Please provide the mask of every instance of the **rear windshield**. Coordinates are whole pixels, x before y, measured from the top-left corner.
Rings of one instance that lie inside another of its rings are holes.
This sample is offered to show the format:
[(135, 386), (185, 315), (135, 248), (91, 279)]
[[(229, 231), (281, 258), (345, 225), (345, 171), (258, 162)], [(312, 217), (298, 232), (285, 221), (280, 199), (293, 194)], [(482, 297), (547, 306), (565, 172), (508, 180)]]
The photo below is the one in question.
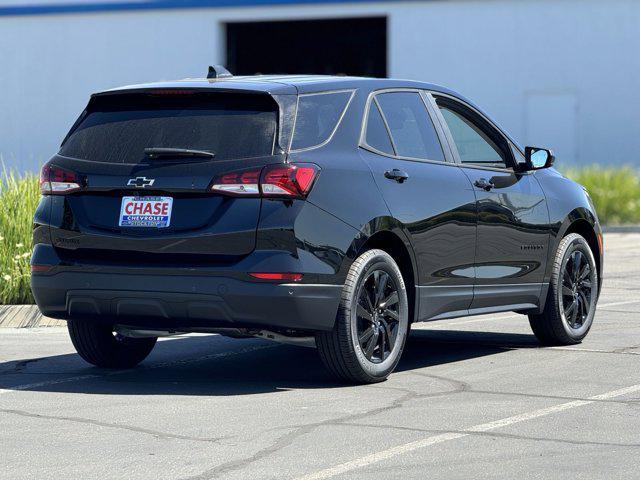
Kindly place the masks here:
[(268, 95), (216, 93), (159, 94), (123, 94), (94, 97), (90, 103), (86, 113), (62, 145), (60, 155), (101, 162), (118, 163), (137, 163), (145, 159), (144, 148), (170, 148), (200, 150), (215, 153), (215, 160), (264, 156), (273, 154), (277, 126), (278, 106)]

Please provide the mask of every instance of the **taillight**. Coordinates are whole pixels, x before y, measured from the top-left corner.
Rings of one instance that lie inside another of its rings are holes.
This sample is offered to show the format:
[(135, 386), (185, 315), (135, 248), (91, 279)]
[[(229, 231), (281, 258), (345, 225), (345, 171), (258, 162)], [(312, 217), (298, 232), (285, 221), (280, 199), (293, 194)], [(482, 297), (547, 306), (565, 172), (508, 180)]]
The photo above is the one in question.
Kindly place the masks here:
[(309, 193), (319, 168), (313, 164), (290, 164), (288, 165), (271, 165), (264, 168), (262, 174), (260, 184), (263, 196), (283, 196), (304, 197)]
[(74, 172), (46, 163), (42, 168), (40, 174), (40, 189), (42, 194), (65, 194), (81, 189), (79, 176)]
[(278, 164), (267, 166), (263, 168), (230, 172), (218, 176), (212, 181), (211, 190), (221, 193), (233, 195), (296, 198), (303, 198), (309, 193), (319, 171), (319, 166), (312, 164)]
[(218, 192), (232, 195), (255, 196), (259, 196), (259, 180), (261, 169), (251, 169), (226, 173), (214, 178), (210, 189)]

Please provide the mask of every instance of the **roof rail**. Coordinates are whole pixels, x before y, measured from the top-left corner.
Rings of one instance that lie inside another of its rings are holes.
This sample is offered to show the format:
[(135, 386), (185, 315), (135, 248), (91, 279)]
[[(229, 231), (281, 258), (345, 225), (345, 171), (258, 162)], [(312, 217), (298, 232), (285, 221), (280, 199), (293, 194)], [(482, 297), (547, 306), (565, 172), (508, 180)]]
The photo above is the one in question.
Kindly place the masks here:
[(214, 65), (208, 67), (207, 79), (212, 79), (232, 77), (233, 75), (225, 68), (221, 65)]

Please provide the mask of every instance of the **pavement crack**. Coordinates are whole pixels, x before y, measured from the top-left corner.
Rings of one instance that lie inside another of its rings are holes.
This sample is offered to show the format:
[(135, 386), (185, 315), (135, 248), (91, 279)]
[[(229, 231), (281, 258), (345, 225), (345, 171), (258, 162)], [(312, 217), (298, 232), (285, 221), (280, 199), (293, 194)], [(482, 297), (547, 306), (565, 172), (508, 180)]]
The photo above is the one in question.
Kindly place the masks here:
[(206, 480), (218, 478), (225, 478), (227, 474), (240, 470), (259, 460), (279, 451), (290, 445), (298, 438), (308, 433), (315, 428), (315, 424), (302, 427), (298, 427), (280, 437), (273, 443), (267, 447), (259, 450), (252, 455), (248, 457), (230, 461), (219, 465), (197, 475), (184, 478), (181, 480)]
[(634, 406), (638, 406), (638, 400), (601, 399), (584, 398), (572, 396), (551, 395), (528, 393), (516, 392), (500, 391), (490, 390), (468, 389), (467, 392), (475, 394), (500, 395), (507, 396), (515, 396), (529, 398), (535, 398), (568, 401), (588, 401), (594, 403), (607, 403), (629, 405)]
[[(185, 480), (206, 480), (218, 478), (223, 478), (228, 474), (243, 469), (256, 462), (291, 445), (297, 439), (305, 435), (322, 426), (331, 425), (341, 425), (351, 420), (355, 420), (386, 411), (401, 407), (403, 403), (417, 395), (415, 392), (394, 388), (394, 390), (402, 390), (405, 394), (388, 405), (374, 408), (361, 412), (340, 417), (298, 426), (279, 427), (265, 431), (281, 430), (285, 428), (292, 430), (278, 438), (275, 442), (265, 448), (259, 450), (252, 455), (244, 458), (227, 462), (212, 468), (200, 474), (182, 479)], [(367, 388), (377, 388), (375, 387), (364, 387)]]
[[(638, 313), (632, 310), (621, 309), (609, 308), (603, 307), (605, 308), (600, 308), (603, 310), (609, 313), (620, 313), (631, 314)], [(632, 289), (632, 291), (637, 292), (637, 289)]]
[(637, 354), (639, 353), (631, 351), (640, 349), (640, 344), (639, 344), (631, 346), (620, 348), (613, 350), (613, 353)]
[(164, 432), (123, 424), (105, 422), (79, 417), (59, 416), (40, 414), (20, 410), (10, 409), (0, 409), (0, 412), (10, 414), (31, 418), (70, 422), (129, 431), (153, 436), (157, 438), (166, 439), (174, 439), (210, 443), (217, 443), (230, 437), (219, 437), (215, 438), (199, 437), (175, 434), (167, 432)]
[(243, 469), (256, 462), (293, 444), (295, 440), (310, 433), (320, 427), (329, 425), (333, 426), (350, 425), (355, 421), (402, 407), (408, 401), (419, 398), (425, 398), (462, 392), (470, 388), (467, 383), (446, 377), (424, 374), (419, 375), (451, 384), (452, 389), (441, 392), (427, 393), (421, 394), (411, 389), (384, 385), (370, 385), (363, 388), (380, 389), (398, 391), (404, 393), (387, 405), (373, 408), (365, 411), (346, 415), (340, 417), (298, 426), (278, 427), (264, 431), (270, 431), (286, 429), (292, 430), (278, 438), (274, 443), (256, 452), (251, 456), (221, 464), (197, 475), (185, 478), (182, 480), (208, 480), (218, 478), (223, 478), (229, 474)]
[(640, 352), (629, 351), (640, 346), (629, 347), (613, 350), (604, 350), (583, 348), (579, 347), (564, 346), (548, 346), (528, 344), (510, 344), (508, 345), (491, 342), (456, 340), (429, 339), (430, 343), (445, 345), (470, 345), (488, 347), (504, 350), (505, 352), (509, 351), (532, 350), (570, 352), (584, 354), (613, 354), (636, 355), (640, 355)]
[(440, 376), (426, 373), (418, 371), (407, 371), (406, 373), (410, 375), (420, 376), (421, 377), (434, 379), (443, 382), (449, 383), (453, 386), (452, 390), (440, 393), (444, 394), (457, 393), (470, 390), (470, 384), (461, 380), (454, 379), (449, 377)]
[(388, 429), (417, 432), (431, 435), (446, 434), (448, 433), (482, 437), (490, 437), (543, 442), (550, 442), (575, 445), (588, 446), (600, 446), (623, 447), (636, 448), (640, 447), (640, 443), (631, 443), (609, 442), (569, 439), (553, 437), (544, 437), (525, 435), (504, 433), (493, 431), (483, 431), (481, 432), (472, 430), (436, 429), (424, 429), (413, 427), (409, 427), (389, 425), (384, 425), (364, 423), (349, 423), (345, 425), (357, 427), (363, 427), (379, 429)]

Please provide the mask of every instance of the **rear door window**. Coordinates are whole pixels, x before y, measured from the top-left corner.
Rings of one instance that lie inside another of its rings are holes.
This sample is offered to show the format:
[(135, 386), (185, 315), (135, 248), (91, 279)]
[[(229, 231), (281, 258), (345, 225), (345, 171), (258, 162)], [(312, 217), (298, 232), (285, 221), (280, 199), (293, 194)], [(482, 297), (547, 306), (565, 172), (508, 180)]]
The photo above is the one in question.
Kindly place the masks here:
[(325, 92), (300, 95), (298, 105), (291, 148), (294, 150), (307, 149), (319, 146), (328, 140), (336, 129), (345, 111), (352, 96), (353, 91), (341, 91), (339, 92)]
[(372, 101), (370, 104), (368, 115), (365, 139), (366, 144), (376, 150), (389, 155), (394, 155), (394, 151), (387, 128), (385, 124), (376, 102)]
[(215, 154), (215, 160), (221, 160), (272, 155), (277, 128), (278, 106), (269, 95), (214, 93), (185, 93), (181, 94), (147, 93), (142, 94), (119, 94), (93, 98), (83, 116), (62, 145), (60, 154), (68, 157), (110, 163), (139, 163), (145, 159), (144, 148), (170, 148), (204, 150)]
[(397, 156), (421, 159), (445, 162), (444, 153), (435, 129), (424, 103), (419, 93), (408, 91), (406, 92), (393, 92), (377, 94), (376, 98), (389, 128)]

